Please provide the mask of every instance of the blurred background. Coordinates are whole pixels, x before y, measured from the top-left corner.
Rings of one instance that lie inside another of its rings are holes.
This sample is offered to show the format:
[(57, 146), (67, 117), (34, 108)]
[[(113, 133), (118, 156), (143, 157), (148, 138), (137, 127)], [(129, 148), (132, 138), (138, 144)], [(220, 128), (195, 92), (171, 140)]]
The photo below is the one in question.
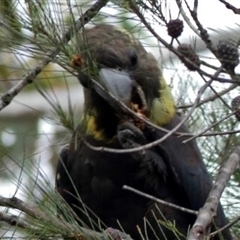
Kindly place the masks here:
[[(43, 192), (39, 185), (47, 191), (54, 191), (54, 177), (56, 165), (60, 151), (69, 142), (72, 132), (80, 120), (84, 101), (82, 88), (74, 74), (70, 64), (72, 56), (77, 53), (77, 35), (66, 44), (61, 42), (61, 37), (73, 24), (95, 1), (67, 0), (2, 0), (0, 7), (0, 97), (6, 93), (20, 82), (23, 77), (40, 64), (54, 48), (59, 47), (59, 52), (52, 62), (45, 67), (32, 83), (23, 88), (10, 104), (0, 111), (0, 195), (7, 197), (16, 196), (26, 201), (30, 200), (40, 204), (45, 201)], [(134, 34), (157, 59), (165, 77), (174, 94), (178, 111), (182, 114), (187, 113), (197, 96), (200, 88), (204, 83), (203, 79), (197, 71), (191, 71), (182, 63), (180, 59), (149, 32), (141, 21), (127, 5), (126, 1), (111, 1), (85, 26), (88, 27), (101, 22), (110, 23), (126, 29)], [(228, 117), (225, 121), (220, 121), (231, 112), (230, 105), (233, 98), (239, 94), (239, 88), (230, 83), (215, 82), (204, 93), (201, 98), (213, 100), (199, 106), (190, 117), (188, 124), (194, 134), (206, 129), (206, 133), (216, 133), (210, 136), (199, 136), (197, 141), (209, 170), (214, 178), (221, 165), (226, 159), (233, 147), (238, 144), (239, 132), (239, 124), (234, 116)], [(172, 46), (176, 47), (180, 44), (185, 43), (190, 44), (201, 60), (201, 69), (210, 74), (214, 74), (221, 64), (197, 33), (198, 28), (189, 11), (187, 2), (193, 7), (191, 1), (184, 1), (180, 8), (178, 1), (169, 0), (155, 1), (139, 1), (143, 15), (154, 30), (163, 39)], [(239, 44), (240, 38), (240, 16), (227, 8), (221, 1), (213, 0), (203, 0), (198, 3), (198, 18), (202, 25), (208, 32), (213, 43), (217, 45), (220, 40), (232, 39)], [(227, 187), (221, 201), (230, 220), (239, 215), (239, 194), (240, 174), (236, 171)], [(184, 30), (177, 40), (173, 41), (167, 30), (167, 22), (178, 18), (184, 21)], [(13, 237), (16, 233), (10, 232), (8, 228), (0, 222), (0, 236), (7, 238)], [(238, 0), (227, 1), (240, 9), (240, 4)], [(221, 72), (220, 77), (230, 79), (226, 72)], [(236, 74), (240, 74), (240, 69), (238, 65), (235, 69)], [(219, 97), (214, 97), (216, 92), (221, 93)]]

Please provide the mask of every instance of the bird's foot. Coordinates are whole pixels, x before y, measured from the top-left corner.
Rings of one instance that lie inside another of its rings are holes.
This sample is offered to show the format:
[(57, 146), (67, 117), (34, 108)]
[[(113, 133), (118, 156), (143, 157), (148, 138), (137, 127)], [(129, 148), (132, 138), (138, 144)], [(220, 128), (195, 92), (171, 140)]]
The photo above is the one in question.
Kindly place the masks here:
[[(133, 123), (127, 121), (118, 125), (117, 136), (119, 142), (123, 149), (130, 149), (139, 147), (145, 144), (146, 142), (145, 136), (139, 128), (133, 125)], [(133, 152), (132, 155), (133, 157), (138, 160), (145, 158), (145, 150), (139, 150), (141, 151)]]
[(117, 137), (119, 141), (119, 142), (124, 149), (127, 149), (137, 147), (141, 145), (145, 144), (146, 140), (143, 133), (142, 132), (138, 127), (134, 126), (131, 122), (126, 121), (118, 125), (117, 133)]

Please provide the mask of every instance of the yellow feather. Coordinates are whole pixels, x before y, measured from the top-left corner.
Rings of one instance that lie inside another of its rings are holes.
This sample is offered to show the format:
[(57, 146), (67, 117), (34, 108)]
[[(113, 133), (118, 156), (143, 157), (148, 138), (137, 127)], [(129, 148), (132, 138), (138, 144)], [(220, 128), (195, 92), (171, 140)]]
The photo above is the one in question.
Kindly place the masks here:
[(160, 94), (160, 98), (153, 101), (153, 104), (150, 115), (150, 121), (155, 124), (159, 126), (162, 126), (166, 124), (171, 121), (171, 119), (175, 116), (176, 112), (176, 110), (173, 97), (170, 89), (166, 83), (165, 79), (162, 77), (160, 77), (161, 89), (159, 90)]
[(89, 135), (93, 136), (94, 138), (95, 139), (101, 141), (101, 140), (105, 140), (105, 139), (104, 135), (103, 130), (101, 130), (97, 129), (97, 125), (95, 119), (96, 118), (92, 115), (86, 115), (85, 118), (86, 123), (87, 121), (86, 130), (86, 134)]
[(86, 114), (85, 115), (82, 121), (83, 122), (82, 124), (86, 123), (84, 129), (86, 129), (86, 134), (92, 136), (95, 140), (100, 141), (104, 141), (106, 143), (110, 143), (116, 140), (114, 139), (116, 138), (110, 138), (110, 139), (105, 136), (104, 131), (103, 129), (99, 129), (97, 126), (96, 121), (96, 119), (94, 115)]

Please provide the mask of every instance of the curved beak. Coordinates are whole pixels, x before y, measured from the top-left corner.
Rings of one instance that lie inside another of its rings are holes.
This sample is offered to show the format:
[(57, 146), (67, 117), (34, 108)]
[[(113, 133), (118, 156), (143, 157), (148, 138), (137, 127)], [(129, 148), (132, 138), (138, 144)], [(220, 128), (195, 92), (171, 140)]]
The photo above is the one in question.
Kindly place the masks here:
[[(103, 68), (101, 68), (99, 72), (99, 78), (100, 84), (104, 87), (106, 91), (108, 91), (120, 101), (124, 103), (125, 105), (129, 106), (131, 101), (132, 90), (133, 86), (133, 82), (129, 74), (125, 71), (117, 69)], [(109, 98), (106, 93), (101, 92), (100, 95), (102, 97), (109, 102)]]

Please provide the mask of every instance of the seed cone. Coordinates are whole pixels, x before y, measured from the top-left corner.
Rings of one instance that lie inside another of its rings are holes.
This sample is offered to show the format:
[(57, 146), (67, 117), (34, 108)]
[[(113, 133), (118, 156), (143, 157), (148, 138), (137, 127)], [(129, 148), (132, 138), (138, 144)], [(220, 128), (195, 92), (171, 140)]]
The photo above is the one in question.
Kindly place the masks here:
[(181, 59), (182, 61), (185, 65), (190, 71), (193, 71), (198, 70), (196, 69), (200, 67), (200, 60), (198, 56), (193, 49), (191, 45), (187, 44), (180, 44), (177, 49), (184, 57), (188, 58), (191, 62), (187, 62), (182, 59)]
[(183, 26), (183, 21), (179, 19), (174, 19), (176, 20), (170, 20), (167, 25), (167, 27), (168, 35), (174, 38), (176, 38), (180, 36), (183, 31), (184, 25)]
[(239, 64), (239, 58), (238, 47), (236, 42), (232, 40), (220, 40), (217, 46), (217, 51), (221, 62), (223, 66), (226, 70), (229, 70), (234, 71), (235, 67)]

